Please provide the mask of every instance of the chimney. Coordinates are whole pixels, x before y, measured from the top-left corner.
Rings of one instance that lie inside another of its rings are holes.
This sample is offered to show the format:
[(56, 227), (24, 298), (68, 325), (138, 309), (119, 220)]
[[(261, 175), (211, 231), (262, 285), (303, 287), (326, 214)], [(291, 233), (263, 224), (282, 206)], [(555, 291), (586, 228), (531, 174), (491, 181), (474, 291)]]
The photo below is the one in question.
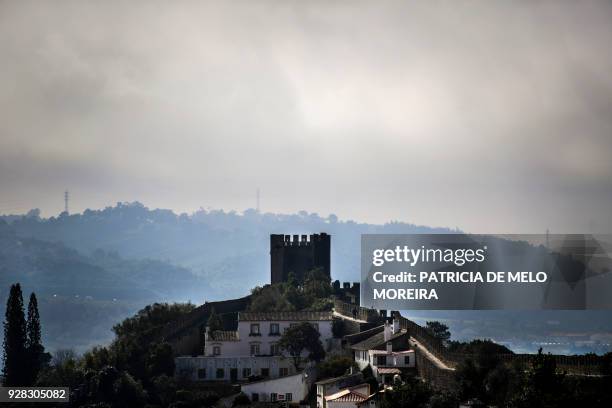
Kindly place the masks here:
[(392, 324), (392, 333), (395, 334), (400, 332), (400, 324), (399, 319), (398, 319), (394, 317)]
[(392, 334), (392, 330), (388, 322), (386, 321), (385, 320), (383, 332), (384, 332), (384, 341), (387, 342), (390, 340)]
[(393, 349), (393, 346), (391, 341), (388, 341), (386, 344), (386, 349), (387, 353), (392, 353)]

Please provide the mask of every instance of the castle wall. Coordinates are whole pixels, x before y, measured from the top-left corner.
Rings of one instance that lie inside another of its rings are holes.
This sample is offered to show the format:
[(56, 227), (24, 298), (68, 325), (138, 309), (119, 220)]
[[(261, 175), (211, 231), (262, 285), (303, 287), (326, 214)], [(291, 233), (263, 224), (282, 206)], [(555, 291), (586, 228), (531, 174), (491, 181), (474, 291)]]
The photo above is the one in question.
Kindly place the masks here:
[(293, 272), (296, 278), (299, 282), (303, 281), (306, 273), (311, 270), (317, 268), (322, 268), (325, 274), (331, 278), (330, 265), (331, 236), (325, 233), (308, 235), (297, 235), (271, 234), (270, 239), (271, 273), (271, 283), (287, 282), (289, 273)]

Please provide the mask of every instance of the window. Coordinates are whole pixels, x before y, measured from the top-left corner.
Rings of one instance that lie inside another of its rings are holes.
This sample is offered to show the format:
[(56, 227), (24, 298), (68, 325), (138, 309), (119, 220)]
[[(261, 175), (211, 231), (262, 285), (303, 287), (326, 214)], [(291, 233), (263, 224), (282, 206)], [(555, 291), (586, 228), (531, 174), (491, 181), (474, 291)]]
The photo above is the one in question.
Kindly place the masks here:
[(261, 371), (261, 376), (264, 377), (269, 377), (269, 368), (262, 368)]
[(243, 368), (242, 374), (243, 378), (247, 378), (251, 376), (251, 368)]
[(222, 368), (218, 368), (216, 371), (216, 378), (219, 379), (223, 379), (225, 376), (224, 369)]
[(254, 343), (250, 345), (250, 352), (251, 356), (259, 355), (260, 353), (260, 346), (258, 343)]
[(280, 348), (279, 350), (279, 345), (275, 343), (271, 344), (270, 345), (270, 354), (273, 355), (279, 355), (280, 353), (279, 354)]
[(404, 359), (404, 363), (405, 365), (409, 365), (410, 363), (410, 358), (409, 356), (405, 356)]
[(285, 396), (285, 401), (292, 401), (292, 393), (286, 393)]
[(278, 394), (276, 393), (272, 393), (271, 392), (270, 397), (271, 402), (277, 402), (278, 396)]
[(289, 369), (286, 367), (283, 367), (279, 368), (279, 376), (282, 377), (287, 376), (289, 373)]
[(280, 335), (279, 324), (277, 323), (271, 323), (270, 326), (270, 331), (269, 335), (273, 336), (277, 336)]
[(197, 370), (197, 375), (199, 379), (205, 379), (206, 377), (206, 369), (204, 368), (202, 368)]
[(261, 335), (260, 332), (260, 325), (257, 323), (255, 323), (250, 325), (250, 336), (257, 336)]
[(219, 346), (213, 346), (213, 355), (216, 356), (220, 355), (221, 353), (221, 347)]
[(377, 365), (379, 366), (383, 366), (387, 364), (387, 361), (386, 356), (382, 355), (384, 356), (377, 356)]
[(252, 393), (251, 400), (253, 402), (258, 402), (259, 400), (259, 394), (257, 393)]

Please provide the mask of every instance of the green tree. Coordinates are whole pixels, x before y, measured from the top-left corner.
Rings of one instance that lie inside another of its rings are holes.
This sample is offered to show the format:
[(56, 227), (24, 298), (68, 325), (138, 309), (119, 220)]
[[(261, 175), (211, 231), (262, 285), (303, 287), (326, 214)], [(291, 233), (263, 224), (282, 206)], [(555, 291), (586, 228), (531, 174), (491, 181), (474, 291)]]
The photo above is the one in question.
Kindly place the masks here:
[[(527, 371), (523, 389), (516, 397), (513, 403), (514, 406), (525, 408), (535, 407), (550, 408), (564, 406), (576, 406), (577, 401), (571, 401), (574, 396), (570, 393), (566, 383), (566, 376), (562, 373), (557, 373), (556, 361), (553, 356), (544, 354), (540, 347), (538, 353), (532, 361), (531, 366)], [(579, 390), (582, 395), (583, 391)]]
[(115, 402), (113, 405), (118, 408), (138, 408), (144, 406), (146, 399), (146, 393), (140, 383), (127, 373), (124, 372), (120, 374), (118, 379), (113, 383), (113, 390)]
[(316, 268), (306, 273), (306, 274), (303, 286), (303, 291), (305, 296), (310, 304), (316, 299), (320, 299), (329, 298), (332, 293), (332, 288), (330, 278), (325, 273), (322, 268)]
[(368, 364), (361, 372), (363, 375), (363, 380), (364, 382), (369, 384), (370, 386), (370, 392), (372, 393), (376, 392), (379, 388), (379, 384), (374, 374), (372, 367)]
[(156, 377), (160, 375), (165, 375), (169, 377), (173, 376), (175, 368), (174, 357), (173, 351), (170, 344), (164, 342), (152, 345), (147, 360), (147, 373), (149, 378)]
[(177, 382), (175, 378), (167, 376), (164, 374), (161, 375), (152, 379), (152, 392), (149, 393), (150, 397), (153, 397), (155, 401), (163, 406), (167, 406), (171, 403), (176, 400)]
[(380, 403), (380, 408), (425, 408), (429, 406), (429, 402), (434, 392), (428, 384), (417, 378), (413, 377), (407, 378), (405, 383), (399, 386), (394, 386), (393, 389), (389, 389), (384, 393)]
[(5, 386), (25, 386), (30, 385), (30, 376), (28, 372), (26, 341), (26, 323), (24, 314), (23, 299), (20, 284), (17, 283), (11, 286), (6, 308), (4, 327), (3, 360), (4, 365), (3, 372)]
[(41, 341), (41, 327), (37, 301), (35, 293), (31, 293), (29, 301), (28, 308), (26, 327), (27, 336), (26, 341), (26, 351), (28, 355), (29, 384), (34, 384), (39, 373), (42, 368), (47, 365), (50, 360), (50, 355), (46, 353)]
[[(287, 311), (295, 311), (296, 308), (292, 302), (301, 297), (299, 291), (295, 288), (282, 283), (279, 284), (267, 285), (263, 287), (257, 287), (252, 290), (251, 302), (249, 306), (249, 311), (256, 312)], [(288, 292), (293, 294), (288, 296)]]
[(53, 357), (50, 368), (49, 366), (42, 369), (36, 385), (45, 386), (64, 386), (72, 389), (80, 386), (83, 382), (85, 374), (81, 368), (76, 355), (73, 350), (64, 349), (55, 351)]
[(287, 281), (287, 285), (291, 287), (297, 288), (299, 286), (299, 282), (297, 280), (294, 272), (292, 271), (291, 270), (288, 274)]
[(168, 323), (176, 320), (193, 309), (193, 304), (159, 304), (155, 303), (141, 310), (134, 316), (113, 327), (116, 337), (109, 348), (111, 352), (114, 364), (117, 369), (127, 371), (132, 377), (143, 381), (147, 379), (147, 361), (150, 349), (162, 332), (164, 328)]
[(488, 340), (475, 340), (469, 343), (451, 342), (450, 346), (451, 350), (463, 353), (468, 357), (459, 364), (455, 372), (455, 377), (458, 387), (459, 396), (464, 400), (478, 400), (485, 404), (500, 406), (505, 406), (519, 387), (519, 383), (522, 376), (522, 368), (506, 364), (500, 356), (506, 348)]
[(303, 322), (287, 329), (280, 338), (278, 344), (284, 350), (291, 356), (295, 368), (298, 369), (302, 360), (302, 354), (305, 350), (309, 353), (307, 357), (310, 360), (319, 361), (325, 357), (325, 352), (322, 344), (320, 340), (320, 333), (316, 330), (314, 326), (307, 322)]
[(330, 378), (337, 377), (344, 375), (351, 367), (357, 370), (357, 365), (351, 357), (345, 356), (336, 355), (329, 358), (317, 365), (318, 371), (318, 375), (320, 379)]
[(426, 321), (426, 329), (435, 337), (439, 339), (444, 342), (449, 340), (451, 336), (448, 326), (444, 324), (437, 321)]

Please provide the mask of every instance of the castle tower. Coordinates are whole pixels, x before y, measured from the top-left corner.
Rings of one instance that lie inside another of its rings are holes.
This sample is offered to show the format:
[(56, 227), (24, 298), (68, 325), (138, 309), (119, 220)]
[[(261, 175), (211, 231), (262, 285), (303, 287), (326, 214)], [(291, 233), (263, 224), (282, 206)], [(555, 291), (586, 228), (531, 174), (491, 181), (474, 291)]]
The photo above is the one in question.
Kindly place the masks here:
[(271, 234), (270, 239), (271, 273), (271, 283), (287, 282), (290, 271), (293, 272), (298, 282), (303, 282), (306, 273), (316, 268), (321, 268), (328, 277), (331, 277), (330, 272), (330, 260), (331, 236), (325, 233), (320, 234), (304, 235), (297, 235)]

